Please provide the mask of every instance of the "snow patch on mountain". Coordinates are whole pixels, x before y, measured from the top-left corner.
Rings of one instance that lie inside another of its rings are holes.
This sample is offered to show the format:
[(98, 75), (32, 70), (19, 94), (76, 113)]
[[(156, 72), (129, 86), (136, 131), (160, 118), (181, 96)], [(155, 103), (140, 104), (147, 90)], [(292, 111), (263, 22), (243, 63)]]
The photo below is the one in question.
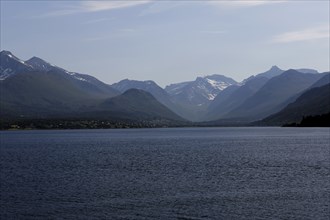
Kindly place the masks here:
[(219, 75), (211, 75), (213, 76), (199, 77), (197, 78), (195, 82), (191, 85), (196, 94), (199, 94), (206, 98), (206, 99), (210, 101), (214, 100), (217, 95), (223, 90), (229, 86), (237, 83), (231, 79), (227, 80), (225, 76)]
[(12, 54), (8, 51), (2, 51), (1, 54), (0, 76), (0, 80), (4, 80), (13, 75), (20, 72), (33, 71), (42, 71), (47, 72), (53, 70), (61, 71), (73, 77), (74, 79), (87, 82), (91, 82), (89, 80), (85, 78), (83, 74), (76, 73), (74, 72), (70, 72), (57, 66), (45, 61), (40, 58), (36, 57), (33, 57), (26, 61), (23, 61), (18, 58)]
[(69, 74), (75, 78), (76, 79), (82, 81), (88, 82), (90, 81), (86, 79), (81, 77), (82, 76), (78, 76), (82, 74), (78, 74), (73, 72), (68, 72), (68, 74)]
[(215, 99), (215, 98), (220, 92), (226, 88), (231, 85), (237, 84), (238, 83), (234, 80), (226, 76), (214, 74), (216, 75), (210, 75), (202, 77), (197, 77), (195, 81), (186, 82), (174, 84), (165, 87), (166, 92), (170, 94), (177, 102), (180, 100), (185, 101), (183, 100), (188, 100), (190, 104), (198, 106), (205, 105), (211, 101)]
[(8, 68), (2, 71), (2, 67), (1, 69), (0, 80), (4, 80), (10, 76), (13, 72), (14, 71), (10, 68)]
[(208, 94), (208, 100), (214, 100), (216, 96), (215, 94)]
[(179, 83), (171, 84), (165, 87), (165, 91), (170, 94), (172, 95), (176, 95), (182, 92), (182, 88), (183, 88), (190, 83), (192, 82), (190, 81), (188, 82), (183, 82)]
[(223, 81), (218, 82), (220, 81), (218, 81), (206, 78), (207, 82), (214, 88), (222, 91), (223, 90), (229, 86), (229, 85), (233, 85), (232, 84), (223, 82)]
[(10, 53), (12, 52), (6, 51), (1, 51), (0, 54), (1, 59), (0, 72), (0, 80), (4, 80), (15, 74), (16, 72), (26, 70), (32, 70), (32, 66), (31, 66), (18, 58), (15, 56)]

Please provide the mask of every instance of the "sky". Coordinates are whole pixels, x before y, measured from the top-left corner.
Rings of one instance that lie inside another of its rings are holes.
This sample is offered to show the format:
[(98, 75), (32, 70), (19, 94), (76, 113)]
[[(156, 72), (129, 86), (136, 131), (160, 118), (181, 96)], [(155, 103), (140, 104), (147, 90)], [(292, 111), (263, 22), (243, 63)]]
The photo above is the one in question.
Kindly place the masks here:
[(263, 72), (276, 65), (283, 69), (298, 68), (313, 68), (322, 72), (330, 70), (329, 25), (330, 4), (328, 0), (317, 1), (313, 0), (302, 1), (296, 0), (282, 1), (278, 0), (256, 1), (163, 1), (148, 0), (118, 1), (8, 1), (0, 0), (1, 11), (0, 42), (1, 50), (8, 50), (23, 60), (36, 56), (67, 70), (92, 75), (110, 85), (123, 79), (153, 80), (163, 87), (172, 83), (194, 80), (198, 76), (221, 74), (240, 81), (250, 76)]

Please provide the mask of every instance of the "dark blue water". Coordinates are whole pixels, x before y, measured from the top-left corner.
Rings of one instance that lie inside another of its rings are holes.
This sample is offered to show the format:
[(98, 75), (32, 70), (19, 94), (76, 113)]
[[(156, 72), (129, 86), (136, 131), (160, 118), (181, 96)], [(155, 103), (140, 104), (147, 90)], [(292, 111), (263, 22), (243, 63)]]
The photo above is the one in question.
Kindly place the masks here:
[(330, 128), (180, 128), (174, 129), (91, 130), (39, 131), (11, 131), (1, 132), (0, 163), (1, 196), (0, 201), (0, 219), (326, 219), (330, 219)]

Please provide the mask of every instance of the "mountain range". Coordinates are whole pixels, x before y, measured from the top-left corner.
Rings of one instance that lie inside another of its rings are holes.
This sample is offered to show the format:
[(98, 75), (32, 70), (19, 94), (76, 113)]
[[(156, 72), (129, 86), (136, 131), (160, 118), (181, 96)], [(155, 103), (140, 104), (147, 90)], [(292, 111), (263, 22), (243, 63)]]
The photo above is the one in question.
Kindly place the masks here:
[(308, 89), (300, 95), (298, 97), (296, 100), (290, 103), (280, 111), (265, 118), (258, 123), (262, 125), (281, 125), (285, 124), (298, 123), (305, 116), (322, 115), (330, 112), (330, 74), (328, 73), (315, 83)]
[(67, 71), (40, 58), (36, 57), (23, 61), (8, 51), (0, 51), (0, 121), (32, 119), (66, 118), (107, 120), (144, 121), (170, 122), (191, 123), (188, 121), (207, 121), (220, 125), (222, 121), (233, 123), (239, 122), (250, 123), (256, 121), (263, 125), (279, 125), (299, 121), (304, 116), (330, 112), (329, 105), (327, 104), (329, 87), (329, 73), (321, 73), (312, 69), (283, 70), (275, 66), (262, 73), (254, 74), (241, 82), (219, 74), (198, 77), (193, 81), (175, 83), (167, 86), (163, 89), (152, 80), (142, 81), (125, 79), (117, 83), (109, 85), (90, 75)]

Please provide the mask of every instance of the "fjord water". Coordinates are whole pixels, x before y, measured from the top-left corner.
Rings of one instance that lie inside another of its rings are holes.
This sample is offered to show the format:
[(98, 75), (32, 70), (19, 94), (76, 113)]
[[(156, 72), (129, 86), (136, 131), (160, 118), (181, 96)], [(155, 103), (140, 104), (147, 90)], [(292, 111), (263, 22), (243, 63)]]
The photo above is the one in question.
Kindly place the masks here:
[(0, 219), (329, 219), (330, 179), (330, 128), (178, 128), (166, 129), (159, 129), (93, 130), (12, 131), (4, 131), (0, 133), (1, 137), (0, 157), (1, 171)]

